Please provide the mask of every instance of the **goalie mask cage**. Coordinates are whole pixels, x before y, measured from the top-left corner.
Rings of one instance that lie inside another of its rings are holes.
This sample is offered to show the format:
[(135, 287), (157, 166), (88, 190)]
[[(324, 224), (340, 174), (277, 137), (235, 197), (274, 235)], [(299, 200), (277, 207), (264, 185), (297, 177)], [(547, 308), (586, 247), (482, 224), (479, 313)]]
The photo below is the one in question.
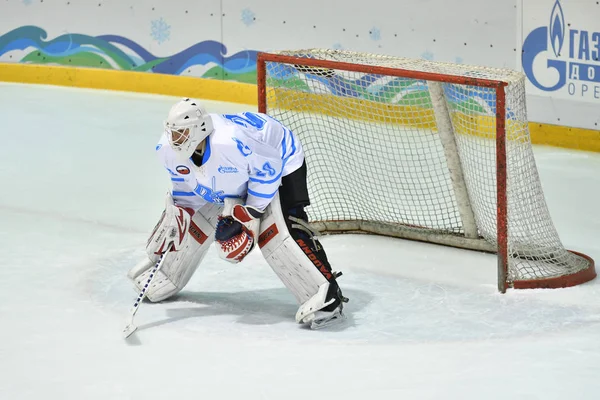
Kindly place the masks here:
[(553, 224), (546, 204), (534, 159), (526, 113), (524, 76), (517, 71), (443, 63), (345, 51), (313, 49), (258, 54), (257, 64), (259, 99), (259, 111), (273, 116), (297, 134), (305, 150), (309, 172), (308, 183), (311, 196), (310, 221), (317, 229), (326, 232), (365, 232), (498, 253), (498, 289), (503, 293), (508, 288), (551, 288), (573, 286), (593, 279), (597, 275), (591, 257), (564, 248)]

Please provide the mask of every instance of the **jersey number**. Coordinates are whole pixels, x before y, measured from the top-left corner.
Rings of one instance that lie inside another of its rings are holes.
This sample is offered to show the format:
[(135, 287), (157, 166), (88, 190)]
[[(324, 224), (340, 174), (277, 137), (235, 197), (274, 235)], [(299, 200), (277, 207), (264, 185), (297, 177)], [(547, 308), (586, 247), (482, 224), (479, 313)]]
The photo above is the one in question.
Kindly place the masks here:
[(224, 114), (223, 116), (233, 122), (239, 125), (243, 126), (247, 128), (251, 126), (258, 130), (262, 130), (267, 121), (259, 115), (254, 113), (249, 112), (245, 112), (241, 114)]
[(261, 171), (257, 168), (255, 168), (255, 172), (256, 176), (263, 177), (268, 176), (266, 175), (273, 176), (276, 174), (276, 170), (268, 163), (270, 162), (266, 162), (263, 166)]

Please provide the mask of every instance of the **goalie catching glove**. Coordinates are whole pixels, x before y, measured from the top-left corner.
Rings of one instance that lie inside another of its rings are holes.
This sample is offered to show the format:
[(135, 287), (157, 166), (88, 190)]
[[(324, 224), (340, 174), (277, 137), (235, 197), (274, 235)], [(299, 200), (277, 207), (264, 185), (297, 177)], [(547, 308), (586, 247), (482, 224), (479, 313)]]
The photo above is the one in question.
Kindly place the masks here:
[(250, 253), (257, 241), (259, 232), (260, 222), (263, 212), (251, 206), (243, 206), (240, 199), (233, 199), (227, 198), (225, 201), (225, 206), (217, 224), (215, 236), (219, 256), (223, 259), (232, 263), (239, 263)]

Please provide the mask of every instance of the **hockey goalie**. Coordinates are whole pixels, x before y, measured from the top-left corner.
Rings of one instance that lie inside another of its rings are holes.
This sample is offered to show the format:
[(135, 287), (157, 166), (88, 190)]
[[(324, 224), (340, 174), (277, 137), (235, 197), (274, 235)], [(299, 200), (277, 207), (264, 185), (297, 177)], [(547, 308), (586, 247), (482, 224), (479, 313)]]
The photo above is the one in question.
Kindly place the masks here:
[(237, 114), (208, 114), (199, 101), (187, 98), (176, 103), (171, 109), (165, 123), (165, 131), (156, 148), (158, 156), (171, 177), (173, 188), (167, 195), (165, 208), (146, 245), (147, 258), (130, 270), (128, 276), (140, 290), (147, 283), (153, 267), (161, 256), (165, 258), (163, 265), (146, 290), (147, 298), (154, 303), (169, 298), (183, 289), (200, 264), (210, 246), (214, 241), (220, 257), (232, 263), (240, 263), (256, 246), (260, 247), (266, 261), (299, 303), (296, 322), (318, 329), (344, 320), (343, 304), (349, 300), (343, 296), (336, 279), (342, 274), (332, 271), (325, 252), (309, 223), (305, 208), (310, 204), (306, 181), (307, 169), (301, 143), (292, 131), (268, 115), (248, 112)]

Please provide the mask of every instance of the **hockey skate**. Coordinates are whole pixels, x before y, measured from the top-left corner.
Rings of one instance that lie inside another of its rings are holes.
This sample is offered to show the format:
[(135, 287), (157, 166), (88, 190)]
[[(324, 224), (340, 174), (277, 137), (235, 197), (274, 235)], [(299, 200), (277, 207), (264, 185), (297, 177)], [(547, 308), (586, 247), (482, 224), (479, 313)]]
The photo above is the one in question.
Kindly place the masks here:
[(310, 329), (316, 330), (331, 326), (336, 325), (344, 321), (347, 318), (343, 312), (343, 303), (341, 303), (332, 311), (316, 311), (315, 313), (311, 314), (301, 321), (306, 325), (310, 324)]
[[(309, 325), (311, 329), (315, 330), (320, 329), (343, 322), (346, 318), (343, 312), (343, 304), (348, 302), (348, 298), (343, 296), (337, 284), (329, 286), (329, 284), (322, 286), (318, 294), (301, 306), (296, 317), (297, 321), (302, 324)], [(318, 303), (319, 295), (323, 294), (328, 291), (326, 301), (320, 303), (322, 308), (312, 311)], [(335, 289), (331, 295), (332, 290), (326, 290), (330, 288)]]

